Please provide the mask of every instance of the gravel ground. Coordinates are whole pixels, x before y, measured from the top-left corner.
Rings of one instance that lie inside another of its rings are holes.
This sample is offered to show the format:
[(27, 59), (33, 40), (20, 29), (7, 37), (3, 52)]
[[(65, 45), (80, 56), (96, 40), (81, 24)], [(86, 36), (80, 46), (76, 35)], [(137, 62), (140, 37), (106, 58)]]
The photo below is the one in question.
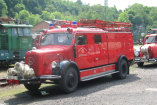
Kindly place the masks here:
[(14, 105), (19, 104), (40, 105), (83, 105), (81, 104), (90, 105), (157, 105), (157, 99), (156, 101), (157, 93), (157, 78), (156, 80), (157, 74), (157, 64), (147, 64), (143, 66), (145, 67), (139, 68), (138, 68), (136, 64), (132, 66), (131, 67), (130, 75), (125, 79), (123, 80), (115, 80), (113, 79), (109, 76), (89, 81), (80, 83), (77, 90), (73, 93), (69, 94), (63, 94), (59, 89), (57, 85), (44, 88), (43, 88), (36, 92), (31, 93), (27, 91), (23, 92), (24, 93), (17, 94), (8, 98), (6, 98), (0, 99), (0, 105)]

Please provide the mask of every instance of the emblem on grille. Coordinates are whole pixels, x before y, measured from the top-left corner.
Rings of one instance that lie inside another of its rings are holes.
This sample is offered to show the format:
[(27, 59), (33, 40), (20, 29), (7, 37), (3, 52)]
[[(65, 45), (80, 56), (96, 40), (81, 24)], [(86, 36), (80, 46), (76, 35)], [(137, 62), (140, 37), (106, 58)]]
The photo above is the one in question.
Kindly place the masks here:
[(28, 65), (32, 65), (34, 63), (34, 59), (31, 57), (29, 57), (28, 60)]

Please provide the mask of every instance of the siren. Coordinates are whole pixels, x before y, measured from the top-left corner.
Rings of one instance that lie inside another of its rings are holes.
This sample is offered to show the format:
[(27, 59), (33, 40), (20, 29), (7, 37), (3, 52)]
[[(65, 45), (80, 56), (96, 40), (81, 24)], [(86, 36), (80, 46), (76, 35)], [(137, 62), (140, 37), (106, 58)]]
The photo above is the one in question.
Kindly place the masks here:
[(54, 27), (52, 23), (49, 24), (49, 29), (54, 29)]
[(72, 26), (73, 28), (77, 28), (77, 22), (75, 21), (73, 21)]
[(148, 31), (148, 35), (151, 35), (150, 31)]

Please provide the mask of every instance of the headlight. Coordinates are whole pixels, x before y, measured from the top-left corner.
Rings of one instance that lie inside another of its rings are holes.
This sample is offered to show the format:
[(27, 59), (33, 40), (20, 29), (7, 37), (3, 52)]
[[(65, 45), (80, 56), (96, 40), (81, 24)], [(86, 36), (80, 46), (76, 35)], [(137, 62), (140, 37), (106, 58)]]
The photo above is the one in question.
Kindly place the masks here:
[(36, 50), (37, 48), (36, 47), (32, 47), (32, 50)]
[(135, 54), (135, 57), (139, 57), (140, 56), (140, 52), (135, 51), (137, 52), (133, 53)]
[(52, 69), (53, 68), (56, 68), (57, 64), (54, 60), (51, 64)]

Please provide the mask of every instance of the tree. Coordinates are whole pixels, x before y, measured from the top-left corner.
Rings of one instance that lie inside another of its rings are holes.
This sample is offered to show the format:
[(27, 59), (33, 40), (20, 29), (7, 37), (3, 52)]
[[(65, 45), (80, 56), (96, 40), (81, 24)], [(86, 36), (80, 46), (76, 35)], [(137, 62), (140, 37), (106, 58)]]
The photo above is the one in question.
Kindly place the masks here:
[(56, 9), (53, 4), (49, 4), (51, 5), (47, 5), (45, 9), (45, 11), (51, 12), (55, 12), (56, 10)]
[(19, 4), (19, 3), (15, 5), (14, 8), (14, 12), (15, 12), (19, 13), (20, 11), (25, 10), (25, 5), (23, 4)]
[(4, 0), (0, 0), (0, 16), (2, 17), (6, 17), (7, 12), (8, 14), (8, 9), (6, 3), (5, 4)]
[(90, 8), (89, 11), (88, 10), (86, 18), (88, 19), (92, 19), (92, 10)]
[(82, 0), (77, 0), (76, 3), (79, 3), (77, 4), (81, 5), (84, 4), (80, 1)]
[(21, 19), (28, 20), (29, 14), (30, 13), (26, 10), (23, 10), (19, 12), (19, 19)]
[(123, 12), (119, 15), (118, 20), (118, 22), (126, 22), (130, 23), (129, 16), (127, 12)]
[(143, 18), (140, 14), (136, 14), (133, 19), (133, 24), (135, 25), (139, 25), (143, 24)]
[(55, 16), (53, 15), (54, 14), (46, 11), (42, 11), (42, 15), (41, 16), (43, 20), (51, 20), (55, 18)]
[(43, 20), (39, 17), (41, 16), (37, 14), (35, 15), (31, 13), (29, 16), (29, 18), (28, 18), (31, 25), (33, 25), (33, 26), (42, 21)]
[(19, 14), (17, 13), (15, 13), (14, 19), (19, 19)]
[(59, 19), (63, 20), (64, 18), (64, 16), (59, 12), (53, 12), (53, 14), (55, 17), (55, 19)]

